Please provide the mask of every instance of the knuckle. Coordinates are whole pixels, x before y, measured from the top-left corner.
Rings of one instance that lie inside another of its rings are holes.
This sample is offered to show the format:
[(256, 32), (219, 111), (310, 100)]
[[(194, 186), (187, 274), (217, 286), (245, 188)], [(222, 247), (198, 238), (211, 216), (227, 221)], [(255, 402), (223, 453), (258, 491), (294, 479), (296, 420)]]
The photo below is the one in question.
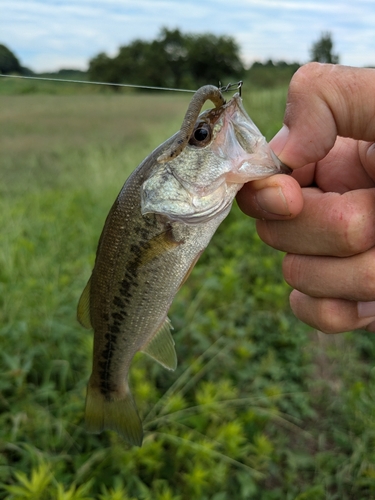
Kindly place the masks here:
[(356, 328), (358, 320), (357, 315), (356, 303), (347, 300), (324, 298), (315, 298), (301, 293), (294, 290), (290, 296), (290, 304), (294, 314), (300, 320), (314, 328), (324, 333), (331, 334), (339, 333)]
[(333, 299), (322, 299), (318, 301), (318, 308), (316, 316), (316, 327), (324, 333), (330, 334), (339, 333), (345, 330), (343, 330), (342, 315), (337, 301)]
[(366, 255), (366, 259), (362, 264), (356, 277), (356, 288), (364, 291), (360, 300), (368, 300), (372, 301), (375, 300), (375, 249), (373, 249)]
[(300, 283), (304, 277), (304, 273), (305, 269), (303, 265), (304, 257), (299, 255), (288, 253), (284, 258), (282, 265), (282, 269), (284, 278), (287, 283), (291, 286), (296, 289), (300, 289)]
[(362, 253), (371, 248), (375, 242), (375, 233), (373, 221), (373, 213), (369, 209), (365, 203), (361, 206), (358, 205), (346, 207), (345, 214), (342, 214), (344, 223), (341, 242), (343, 249), (344, 256), (356, 255), (357, 254)]
[(293, 278), (295, 269), (294, 261), (296, 257), (292, 254), (288, 254), (284, 257), (283, 261), (282, 266), (283, 275), (286, 282), (292, 287), (294, 282)]
[(336, 193), (327, 195), (326, 202), (321, 205), (319, 214), (320, 214), (326, 225), (321, 227), (325, 232), (327, 236), (326, 240), (329, 242), (328, 249), (332, 255), (343, 257), (347, 257), (365, 252), (375, 245), (375, 225), (373, 222), (375, 215), (375, 190), (364, 189), (349, 191), (341, 195)]
[(290, 85), (290, 89), (292, 92), (296, 89), (300, 90), (302, 88), (311, 87), (316, 80), (317, 76), (321, 75), (324, 66), (320, 63), (315, 62), (311, 62), (301, 66), (294, 74), (291, 80)]
[(373, 272), (371, 277), (366, 278), (364, 281), (365, 287), (363, 287), (363, 283), (361, 283), (361, 289), (363, 290), (361, 298), (362, 301), (374, 301), (375, 299), (375, 273)]

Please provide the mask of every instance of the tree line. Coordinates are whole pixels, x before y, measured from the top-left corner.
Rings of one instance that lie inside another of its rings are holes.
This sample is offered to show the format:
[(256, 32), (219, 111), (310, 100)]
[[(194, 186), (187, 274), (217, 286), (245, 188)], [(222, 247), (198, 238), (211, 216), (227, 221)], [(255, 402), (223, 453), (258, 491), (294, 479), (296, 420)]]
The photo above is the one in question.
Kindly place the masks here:
[(0, 43), (0, 74), (9, 74), (14, 73), (19, 74), (23, 74), (23, 69), (18, 59), (10, 49), (4, 45)]
[[(120, 47), (117, 54), (113, 58), (103, 52), (90, 59), (87, 76), (89, 80), (94, 81), (163, 87), (195, 89), (202, 85), (210, 83), (216, 85), (232, 81), (245, 80), (255, 86), (264, 87), (271, 87), (282, 84), (287, 84), (295, 71), (299, 68), (300, 63), (289, 63), (278, 61), (254, 62), (250, 68), (246, 68), (240, 56), (240, 48), (232, 36), (217, 36), (210, 33), (198, 34), (182, 33), (179, 29), (171, 30), (163, 28), (155, 40), (147, 41), (138, 39)], [(339, 63), (339, 56), (333, 52), (333, 43), (331, 33), (323, 33), (310, 49), (311, 60), (320, 62)], [(4, 45), (0, 44), (0, 73), (7, 74), (13, 73), (26, 75), (33, 74), (31, 70), (22, 66), (13, 52)], [(71, 70), (66, 69), (58, 71), (57, 75), (66, 77)]]
[(118, 53), (115, 57), (110, 57), (103, 52), (89, 61), (89, 79), (117, 83), (128, 83), (132, 84), (194, 89), (201, 85), (208, 83), (218, 84), (219, 78), (236, 80), (242, 77), (245, 69), (239, 53), (239, 46), (231, 36), (216, 36), (210, 33), (198, 35), (184, 34), (178, 29), (170, 30), (163, 28), (159, 36), (154, 41), (134, 40), (129, 44), (120, 47)]

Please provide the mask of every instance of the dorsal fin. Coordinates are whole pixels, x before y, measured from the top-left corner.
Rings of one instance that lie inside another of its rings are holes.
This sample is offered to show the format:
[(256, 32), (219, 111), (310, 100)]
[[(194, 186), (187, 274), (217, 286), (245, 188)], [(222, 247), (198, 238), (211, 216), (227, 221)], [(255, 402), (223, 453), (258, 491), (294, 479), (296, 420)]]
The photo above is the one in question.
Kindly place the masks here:
[(80, 324), (84, 327), (88, 329), (92, 328), (90, 316), (90, 299), (91, 277), (87, 283), (82, 293), (78, 303), (77, 312), (77, 318)]
[(141, 350), (143, 352), (147, 354), (168, 370), (175, 370), (177, 366), (177, 358), (174, 346), (174, 341), (170, 331), (173, 328), (169, 319), (167, 317), (163, 324), (151, 339)]

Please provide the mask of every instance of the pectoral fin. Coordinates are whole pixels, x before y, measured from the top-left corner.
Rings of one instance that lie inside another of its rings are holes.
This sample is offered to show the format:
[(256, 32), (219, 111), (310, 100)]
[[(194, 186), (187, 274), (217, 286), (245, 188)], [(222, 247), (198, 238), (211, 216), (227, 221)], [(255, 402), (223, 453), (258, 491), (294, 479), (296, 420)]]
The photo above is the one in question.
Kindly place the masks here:
[(141, 350), (159, 363), (168, 370), (175, 370), (177, 366), (177, 358), (174, 346), (174, 341), (170, 331), (172, 328), (170, 321), (167, 317), (166, 319), (161, 327), (152, 338)]
[(91, 278), (90, 278), (82, 293), (78, 303), (77, 312), (77, 318), (80, 324), (84, 327), (88, 329), (92, 329), (90, 314), (90, 296), (91, 282)]
[(150, 239), (145, 249), (142, 254), (141, 263), (142, 267), (147, 264), (156, 258), (176, 248), (184, 242), (182, 241), (177, 241), (174, 237), (173, 233), (172, 228), (170, 228), (162, 233), (161, 233)]

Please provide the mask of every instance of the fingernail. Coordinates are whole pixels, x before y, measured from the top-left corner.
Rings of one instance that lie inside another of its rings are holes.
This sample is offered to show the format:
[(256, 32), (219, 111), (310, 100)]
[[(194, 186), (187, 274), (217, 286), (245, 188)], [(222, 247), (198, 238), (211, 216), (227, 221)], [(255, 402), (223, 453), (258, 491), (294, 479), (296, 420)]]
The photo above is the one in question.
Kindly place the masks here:
[(359, 318), (371, 317), (374, 316), (375, 318), (375, 301), (370, 301), (368, 302), (358, 302), (357, 305), (357, 313)]
[(282, 190), (280, 187), (267, 187), (256, 192), (255, 196), (258, 204), (260, 208), (266, 212), (276, 215), (291, 215), (288, 205)]
[(276, 155), (279, 155), (282, 151), (283, 150), (288, 139), (289, 133), (289, 128), (285, 125), (283, 125), (279, 132), (278, 132), (270, 142), (270, 144), (272, 148)]

